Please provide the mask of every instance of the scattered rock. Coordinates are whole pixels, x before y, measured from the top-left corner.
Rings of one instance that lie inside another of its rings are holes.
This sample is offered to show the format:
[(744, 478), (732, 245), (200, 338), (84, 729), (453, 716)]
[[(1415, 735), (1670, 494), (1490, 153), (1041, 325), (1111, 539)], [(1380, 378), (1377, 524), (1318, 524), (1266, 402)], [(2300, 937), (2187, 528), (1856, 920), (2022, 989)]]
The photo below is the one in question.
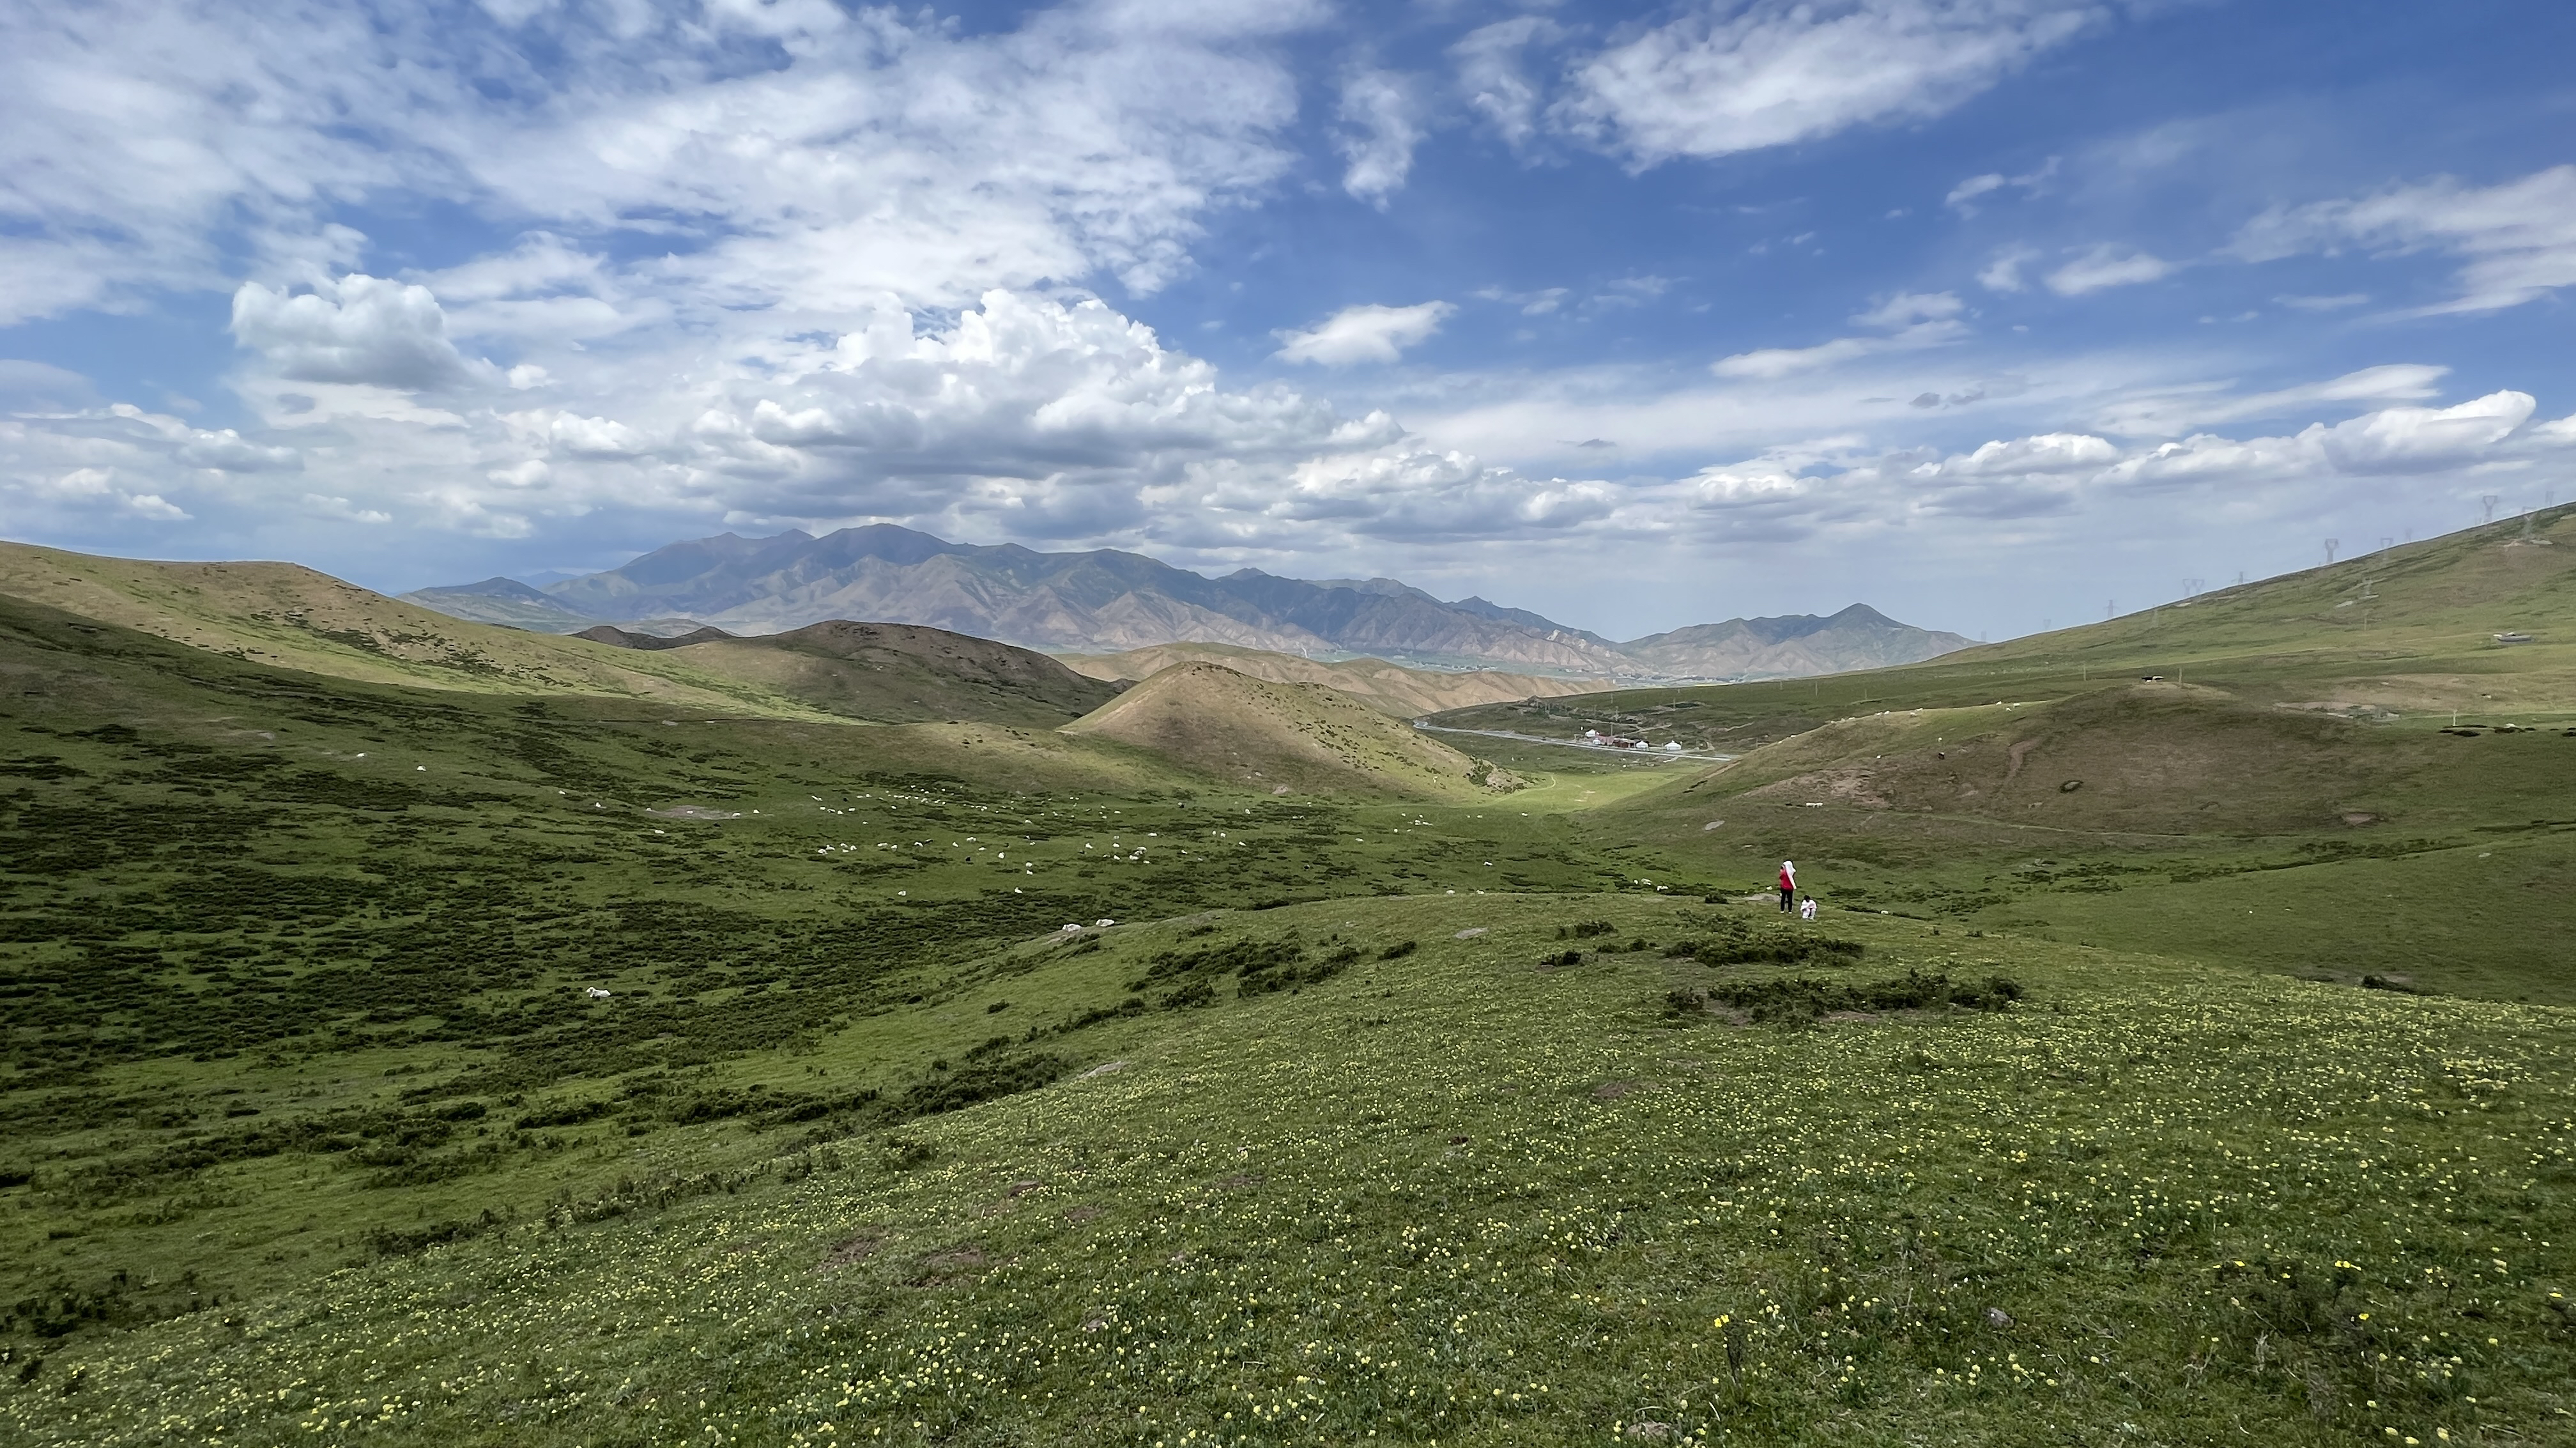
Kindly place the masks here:
[(2015, 1320), (2010, 1314), (1999, 1308), (1990, 1307), (1986, 1312), (1986, 1318), (1990, 1325), (1999, 1328), (2012, 1326)]
[(1115, 1060), (1100, 1065), (1081, 1073), (1073, 1079), (1079, 1080), (1088, 1079), (1117, 1072), (1127, 1068), (1129, 1064), (1126, 1060)]
[(1625, 1431), (1625, 1436), (1634, 1439), (1658, 1441), (1671, 1438), (1675, 1432), (1672, 1426), (1666, 1423), (1655, 1421), (1645, 1421), (1629, 1425)]
[(1457, 931), (1453, 938), (1462, 940), (1476, 937), (1487, 933), (1487, 927), (1475, 927)]

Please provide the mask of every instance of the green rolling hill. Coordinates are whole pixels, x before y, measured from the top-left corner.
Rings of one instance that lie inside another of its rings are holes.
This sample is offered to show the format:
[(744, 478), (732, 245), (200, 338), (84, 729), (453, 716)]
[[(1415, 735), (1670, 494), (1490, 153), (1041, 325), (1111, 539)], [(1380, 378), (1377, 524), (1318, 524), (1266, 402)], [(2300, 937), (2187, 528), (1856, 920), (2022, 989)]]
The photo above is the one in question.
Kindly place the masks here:
[[(1121, 693), (929, 630), (630, 646), (419, 621), (284, 565), (165, 567), (12, 552), (0, 600), (0, 1025), (0, 1436), (41, 1443), (1521, 1443), (2548, 1442), (2566, 1436), (2576, 1371), (2576, 1003), (2562, 948), (2576, 873), (2561, 514), (2370, 566), (2289, 577), (2137, 618), (1853, 678), (1550, 699), (1457, 714), (1506, 778), (1350, 698), (1191, 664)], [(1787, 854), (1828, 906), (1812, 925), (1744, 901)], [(1733, 756), (1647, 760), (1549, 743), (1594, 726)], [(939, 708), (906, 723), (884, 701), (935, 685)]]

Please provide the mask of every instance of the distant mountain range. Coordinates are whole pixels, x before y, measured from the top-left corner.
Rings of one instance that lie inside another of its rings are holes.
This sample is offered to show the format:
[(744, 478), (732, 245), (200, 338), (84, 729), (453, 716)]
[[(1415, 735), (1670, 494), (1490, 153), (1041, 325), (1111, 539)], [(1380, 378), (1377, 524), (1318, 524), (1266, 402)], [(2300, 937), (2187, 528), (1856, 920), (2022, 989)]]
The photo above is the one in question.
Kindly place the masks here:
[(1041, 650), (1103, 654), (1187, 641), (1317, 657), (1373, 656), (1416, 666), (1499, 668), (1533, 674), (1626, 679), (1724, 679), (1796, 676), (1915, 662), (1970, 645), (1964, 636), (1906, 626), (1857, 603), (1834, 615), (1728, 620), (1622, 643), (1475, 597), (1449, 602), (1392, 579), (1306, 581), (1245, 569), (1214, 579), (1126, 551), (1043, 553), (1021, 547), (962, 545), (893, 525), (871, 525), (814, 537), (797, 530), (754, 540), (728, 534), (669, 545), (615, 569), (535, 587), (507, 578), (407, 593), (406, 600), (453, 616), (544, 632), (575, 633), (609, 622), (643, 633), (680, 633), (709, 624), (742, 634), (773, 634), (835, 619), (918, 624)]

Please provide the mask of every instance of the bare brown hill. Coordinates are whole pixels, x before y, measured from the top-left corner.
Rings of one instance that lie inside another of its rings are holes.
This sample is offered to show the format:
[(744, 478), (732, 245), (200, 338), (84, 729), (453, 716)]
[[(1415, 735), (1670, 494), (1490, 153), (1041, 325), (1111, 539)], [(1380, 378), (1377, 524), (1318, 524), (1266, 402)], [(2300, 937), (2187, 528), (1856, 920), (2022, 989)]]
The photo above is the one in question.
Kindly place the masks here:
[(1177, 664), (1205, 661), (1272, 683), (1317, 684), (1336, 689), (1388, 714), (1407, 719), (1432, 712), (1514, 700), (1562, 697), (1612, 688), (1609, 678), (1587, 680), (1513, 673), (1490, 669), (1447, 671), (1408, 668), (1382, 659), (1364, 657), (1331, 662), (1275, 652), (1204, 643), (1178, 643), (1105, 654), (1060, 656), (1067, 666), (1096, 679), (1142, 680)]
[(1156, 753), (1186, 768), (1233, 784), (1293, 792), (1367, 792), (1454, 799), (1475, 798), (1518, 787), (1519, 781), (1375, 709), (1323, 685), (1260, 680), (1211, 662), (1199, 661), (1169, 667), (1066, 728), (1066, 732), (1114, 740)]

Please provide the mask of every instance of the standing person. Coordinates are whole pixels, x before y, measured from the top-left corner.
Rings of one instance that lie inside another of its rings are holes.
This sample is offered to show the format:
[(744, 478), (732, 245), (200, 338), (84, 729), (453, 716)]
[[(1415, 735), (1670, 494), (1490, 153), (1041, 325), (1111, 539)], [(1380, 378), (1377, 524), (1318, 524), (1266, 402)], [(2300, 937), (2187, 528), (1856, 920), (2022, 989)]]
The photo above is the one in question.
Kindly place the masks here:
[(1793, 862), (1784, 860), (1781, 864), (1777, 887), (1779, 894), (1779, 908), (1783, 914), (1791, 911), (1796, 890), (1796, 882)]

